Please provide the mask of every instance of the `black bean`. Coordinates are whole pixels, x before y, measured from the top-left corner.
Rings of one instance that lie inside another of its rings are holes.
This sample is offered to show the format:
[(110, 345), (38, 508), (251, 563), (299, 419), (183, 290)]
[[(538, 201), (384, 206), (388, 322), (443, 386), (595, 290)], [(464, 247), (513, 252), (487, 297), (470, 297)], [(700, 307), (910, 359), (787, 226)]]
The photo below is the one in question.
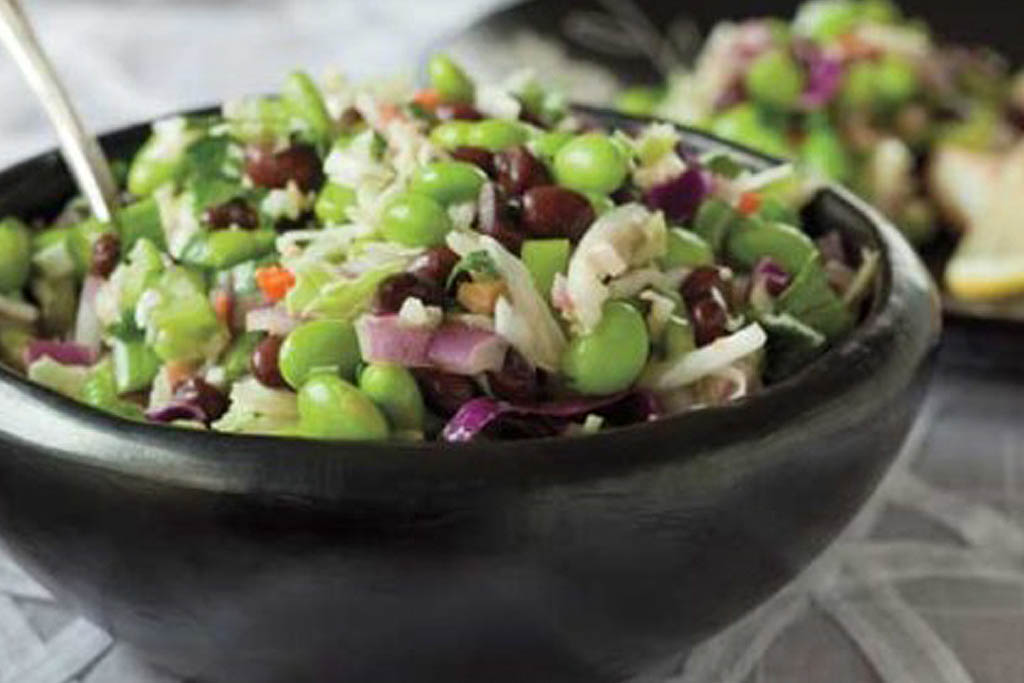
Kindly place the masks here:
[(514, 218), (514, 209), (502, 192), (494, 183), (485, 183), (481, 188), (478, 200), (477, 228), (480, 232), (493, 238), (502, 244), (507, 249), (516, 254), (520, 252), (524, 236), (517, 228)]
[(497, 397), (516, 403), (527, 403), (535, 401), (539, 398), (541, 389), (538, 370), (518, 352), (514, 349), (510, 349), (507, 353), (502, 368), (496, 372), (489, 372), (487, 376), (490, 389)]
[(690, 306), (690, 317), (693, 324), (695, 339), (698, 346), (703, 346), (726, 334), (727, 314), (721, 303), (715, 297), (707, 297)]
[(451, 150), (451, 156), (456, 160), (474, 164), (490, 176), (494, 176), (496, 172), (494, 155), (486, 149), (478, 147), (466, 146), (461, 146)]
[(113, 271), (118, 263), (120, 252), (120, 239), (112, 233), (104, 233), (98, 237), (92, 246), (90, 272), (98, 277), (107, 278)]
[(430, 247), (425, 253), (414, 261), (409, 272), (424, 280), (445, 286), (449, 276), (459, 260), (459, 255), (445, 246)]
[(546, 185), (528, 189), (523, 196), (522, 207), (522, 227), (532, 236), (546, 238), (566, 237), (575, 242), (579, 240), (594, 221), (596, 216), (592, 206), (587, 198), (581, 194), (555, 185)]
[(462, 405), (479, 395), (479, 390), (476, 384), (471, 378), (432, 369), (416, 369), (414, 373), (417, 379), (426, 404), (435, 413), (443, 417), (450, 417), (455, 414)]
[(322, 185), (324, 180), (321, 160), (314, 147), (301, 143), (296, 143), (278, 153), (262, 146), (250, 146), (246, 152), (246, 173), (255, 185), (272, 189), (285, 187), (293, 180), (303, 192), (317, 191)]
[(204, 213), (204, 221), (213, 230), (225, 229), (235, 226), (248, 230), (254, 230), (259, 227), (260, 222), (258, 212), (246, 201), (240, 197), (235, 197), (223, 203), (208, 208)]
[(381, 282), (375, 294), (373, 305), (374, 313), (397, 313), (408, 298), (414, 297), (419, 299), (426, 305), (441, 306), (444, 302), (444, 289), (441, 283), (425, 279), (411, 272), (404, 272), (390, 276)]
[(545, 165), (533, 156), (525, 146), (519, 145), (499, 152), (494, 157), (494, 164), (497, 182), (504, 192), (510, 195), (520, 195), (530, 188), (551, 183), (551, 177)]
[(190, 403), (199, 407), (205, 416), (205, 422), (208, 424), (218, 419), (227, 412), (229, 402), (223, 392), (200, 377), (191, 377), (178, 386), (174, 393), (174, 398), (179, 401)]
[(269, 335), (256, 346), (250, 359), (250, 368), (252, 373), (262, 385), (273, 388), (285, 388), (286, 383), (280, 372), (279, 361), (280, 348), (284, 340), (281, 336)]

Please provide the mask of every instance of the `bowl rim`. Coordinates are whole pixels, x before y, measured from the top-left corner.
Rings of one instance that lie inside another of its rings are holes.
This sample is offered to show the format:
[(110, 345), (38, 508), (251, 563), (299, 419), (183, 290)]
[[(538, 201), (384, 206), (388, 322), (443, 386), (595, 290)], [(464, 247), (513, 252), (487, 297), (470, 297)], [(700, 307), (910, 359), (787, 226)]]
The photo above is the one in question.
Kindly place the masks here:
[[(750, 438), (761, 438), (778, 431), (792, 418), (810, 414), (829, 397), (835, 398), (858, 382), (842, 371), (841, 358), (861, 355), (901, 318), (905, 289), (922, 286), (930, 290), (934, 310), (939, 301), (933, 285), (910, 246), (879, 212), (841, 186), (827, 182), (812, 196), (829, 195), (859, 216), (868, 226), (881, 255), (880, 283), (869, 312), (849, 334), (797, 373), (752, 395), (718, 406), (685, 412), (593, 434), (545, 437), (511, 441), (445, 442), (349, 442), (195, 430), (146, 422), (133, 422), (104, 413), (40, 385), (4, 365), (0, 365), (0, 404), (13, 399), (20, 408), (36, 411), (36, 424), (48, 416), (76, 435), (61, 435), (59, 429), (45, 432), (42, 439), (27, 434), (29, 424), (0, 425), (0, 441), (12, 440), (47, 451), (70, 463), (194, 489), (243, 494), (255, 493), (308, 500), (337, 499), (340, 488), (351, 494), (347, 480), (357, 481), (359, 468), (369, 467), (381, 475), (413, 470), (437, 484), (436, 478), (471, 470), (475, 485), (482, 484), (490, 471), (530, 478), (531, 467), (564, 472), (564, 467), (581, 467), (580, 476), (592, 476), (604, 466), (633, 467), (658, 460), (658, 454), (637, 455), (628, 445), (693, 431), (707, 433), (708, 422), (747, 425)], [(785, 162), (693, 128), (649, 117), (629, 116), (597, 107), (574, 105), (576, 112), (622, 122), (649, 123), (657, 120), (676, 126), (686, 140), (741, 156), (760, 171)], [(63, 167), (57, 150), (51, 149), (0, 170), (0, 187), (40, 171), (40, 167), (55, 160)], [(109, 147), (144, 130), (160, 117), (101, 133), (101, 146)], [(911, 362), (916, 369), (937, 341), (941, 317), (934, 311), (930, 343)], [(736, 440), (720, 439), (696, 446), (692, 457)], [(745, 419), (759, 414), (776, 416), (781, 422), (758, 425)], [(596, 448), (586, 458), (591, 467), (582, 467), (572, 454)], [(210, 111), (209, 107), (183, 109), (170, 115), (196, 115)], [(290, 460), (304, 460), (299, 474), (288, 477)], [(307, 474), (321, 478), (312, 487)], [(781, 397), (786, 408), (771, 407)]]

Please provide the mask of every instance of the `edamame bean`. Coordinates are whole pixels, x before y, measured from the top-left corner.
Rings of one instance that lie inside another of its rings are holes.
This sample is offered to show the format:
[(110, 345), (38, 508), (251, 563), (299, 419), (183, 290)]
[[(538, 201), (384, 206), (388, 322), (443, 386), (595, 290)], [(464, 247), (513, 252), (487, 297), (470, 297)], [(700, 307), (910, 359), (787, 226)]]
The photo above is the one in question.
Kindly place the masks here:
[(574, 337), (562, 359), (562, 370), (568, 379), (572, 389), (587, 395), (606, 395), (627, 389), (638, 378), (646, 363), (649, 352), (649, 336), (643, 317), (632, 305), (620, 301), (605, 303), (602, 319), (590, 334)]
[(789, 109), (797, 104), (805, 86), (805, 76), (799, 65), (788, 53), (780, 49), (776, 49), (763, 54), (754, 61), (747, 73), (745, 81), (747, 91), (754, 100), (766, 106), (782, 109)]
[(282, 99), (287, 111), (307, 125), (312, 138), (316, 141), (328, 142), (331, 131), (331, 121), (321, 93), (309, 75), (301, 71), (296, 71), (291, 74), (285, 82), (282, 92)]
[(902, 58), (894, 55), (889, 55), (875, 65), (875, 86), (877, 94), (883, 105), (894, 107), (899, 105), (915, 95), (918, 85), (917, 77), (912, 65)]
[(407, 192), (393, 199), (384, 210), (381, 219), (380, 231), (387, 240), (412, 247), (423, 247), (436, 246), (444, 243), (445, 237), (452, 227), (451, 221), (445, 209), (435, 200), (423, 194)]
[(850, 164), (845, 147), (839, 138), (831, 128), (826, 125), (817, 125), (810, 130), (803, 143), (800, 150), (800, 158), (806, 168), (829, 179), (844, 182), (849, 178), (850, 170)]
[(794, 20), (795, 30), (802, 35), (825, 41), (833, 39), (849, 31), (858, 21), (860, 12), (857, 4), (849, 0), (830, 0), (823, 2), (812, 2), (802, 5)]
[(359, 387), (377, 406), (386, 415), (393, 430), (412, 431), (422, 430), (424, 421), (424, 402), (415, 378), (406, 368), (398, 365), (382, 363), (375, 363), (367, 366), (359, 376)]
[(445, 149), (455, 149), (455, 148), (470, 145), (469, 141), (470, 133), (474, 126), (474, 123), (466, 120), (452, 120), (440, 124), (433, 129), (430, 134), (430, 139), (433, 144)]
[(756, 107), (748, 102), (736, 106), (722, 113), (711, 125), (711, 130), (714, 134), (726, 139), (738, 142), (768, 154), (781, 157), (790, 157), (792, 151), (781, 131), (772, 127), (762, 119)]
[(614, 201), (606, 195), (589, 192), (585, 195), (593, 208), (595, 215), (599, 216), (616, 207)]
[(247, 231), (243, 230), (223, 230), (200, 235), (189, 244), (182, 255), (182, 261), (191, 265), (220, 270), (265, 255), (273, 250), (276, 233), (272, 230)]
[(770, 257), (780, 265), (790, 275), (796, 273), (818, 253), (813, 242), (803, 231), (789, 225), (758, 220), (746, 221), (730, 232), (727, 241), (727, 253), (731, 259), (748, 268), (752, 268), (761, 258)]
[(714, 260), (714, 255), (710, 245), (698, 235), (691, 231), (678, 228), (668, 230), (668, 246), (666, 255), (661, 259), (661, 265), (667, 269), (682, 267), (693, 267), (712, 264)]
[(622, 91), (615, 99), (615, 107), (620, 111), (627, 114), (643, 116), (653, 114), (667, 93), (663, 87), (637, 86)]
[(428, 164), (417, 169), (411, 178), (409, 187), (411, 191), (429, 196), (442, 204), (449, 204), (477, 199), (481, 187), (487, 180), (487, 175), (478, 167), (469, 163), (458, 161), (441, 161)]
[(20, 291), (25, 285), (29, 276), (32, 252), (31, 237), (28, 229), (20, 220), (13, 218), (7, 218), (0, 222), (0, 293), (8, 294)]
[(467, 136), (467, 146), (480, 147), (492, 151), (497, 151), (527, 142), (528, 134), (527, 129), (520, 122), (501, 119), (487, 119), (471, 124)]
[(357, 199), (356, 192), (350, 187), (334, 183), (327, 183), (321, 190), (314, 207), (315, 214), (319, 221), (326, 224), (340, 224), (348, 222), (348, 209), (356, 204)]
[(624, 181), (628, 172), (628, 162), (620, 147), (607, 136), (599, 133), (588, 133), (577, 137), (560, 148), (555, 158), (555, 173), (559, 183), (574, 190), (604, 194), (610, 193), (617, 189)]
[(548, 131), (538, 135), (530, 140), (527, 145), (530, 151), (536, 156), (549, 163), (552, 162), (558, 151), (575, 137), (573, 133), (566, 131)]
[(348, 440), (383, 440), (389, 436), (389, 428), (385, 417), (373, 402), (355, 386), (332, 373), (316, 373), (305, 382), (298, 393), (299, 435), (314, 438)]
[(472, 81), (465, 73), (447, 54), (436, 54), (429, 60), (428, 69), (431, 85), (438, 93), (443, 101), (448, 103), (473, 102), (475, 89)]
[(282, 376), (289, 385), (296, 389), (302, 387), (315, 368), (333, 368), (336, 373), (347, 379), (354, 379), (354, 371), (361, 358), (357, 338), (353, 325), (348, 321), (325, 319), (304, 323), (288, 334), (279, 352), (278, 363)]

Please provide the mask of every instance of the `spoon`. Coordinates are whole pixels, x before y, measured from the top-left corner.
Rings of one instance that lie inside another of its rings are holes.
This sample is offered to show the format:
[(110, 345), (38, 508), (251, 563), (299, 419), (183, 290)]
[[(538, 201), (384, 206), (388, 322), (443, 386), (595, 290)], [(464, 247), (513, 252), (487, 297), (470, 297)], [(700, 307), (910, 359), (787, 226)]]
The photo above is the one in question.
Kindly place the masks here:
[(19, 0), (0, 0), (0, 39), (11, 54), (23, 76), (42, 104), (58, 136), (63, 155), (94, 216), (102, 222), (111, 222), (118, 202), (118, 191), (108, 162), (94, 137), (86, 131), (52, 65), (41, 47)]

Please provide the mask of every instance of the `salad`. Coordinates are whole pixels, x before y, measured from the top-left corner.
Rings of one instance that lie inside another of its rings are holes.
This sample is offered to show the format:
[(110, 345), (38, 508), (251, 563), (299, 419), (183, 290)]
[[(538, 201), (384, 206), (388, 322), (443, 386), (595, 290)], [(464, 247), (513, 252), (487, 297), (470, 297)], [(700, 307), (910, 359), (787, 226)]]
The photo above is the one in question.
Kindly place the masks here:
[[(924, 22), (903, 17), (897, 7), (886, 0), (813, 0), (800, 6), (791, 22), (766, 17), (719, 24), (712, 30), (692, 69), (673, 75), (663, 88), (633, 88), (622, 93), (617, 105), (630, 113), (646, 113), (698, 126), (780, 157), (799, 160), (806, 170), (849, 185), (893, 219), (911, 241), (920, 246), (967, 234), (946, 270), (946, 284), (953, 295), (966, 299), (989, 299), (1024, 293), (1024, 233), (1010, 216), (1022, 214), (1020, 192), (1011, 190), (1009, 198), (999, 187), (1013, 187), (1024, 163), (1024, 72), (1014, 78), (1004, 61), (990, 51), (943, 44), (933, 38)], [(1015, 206), (1002, 208), (1008, 198)]]
[(499, 85), (475, 84), (452, 60), (441, 54), (430, 61), (430, 87), (417, 90), (395, 81), (356, 85), (334, 75), (319, 86), (303, 72), (292, 73), (279, 96), (244, 98), (215, 113), (161, 120), (124, 171), (125, 199), (113, 225), (99, 223), (74, 199), (56, 219), (33, 230), (13, 216), (0, 223), (0, 350), (4, 361), (40, 384), (121, 418), (227, 432), (286, 435), (323, 439), (499, 439), (584, 433), (738, 399), (800, 370), (853, 327), (874, 290), (879, 254), (845, 242), (837, 232), (804, 231), (797, 209), (805, 188), (787, 165), (752, 174), (721, 153), (699, 156), (685, 146), (675, 127), (657, 122), (611, 132), (568, 110), (563, 98), (521, 73)]

